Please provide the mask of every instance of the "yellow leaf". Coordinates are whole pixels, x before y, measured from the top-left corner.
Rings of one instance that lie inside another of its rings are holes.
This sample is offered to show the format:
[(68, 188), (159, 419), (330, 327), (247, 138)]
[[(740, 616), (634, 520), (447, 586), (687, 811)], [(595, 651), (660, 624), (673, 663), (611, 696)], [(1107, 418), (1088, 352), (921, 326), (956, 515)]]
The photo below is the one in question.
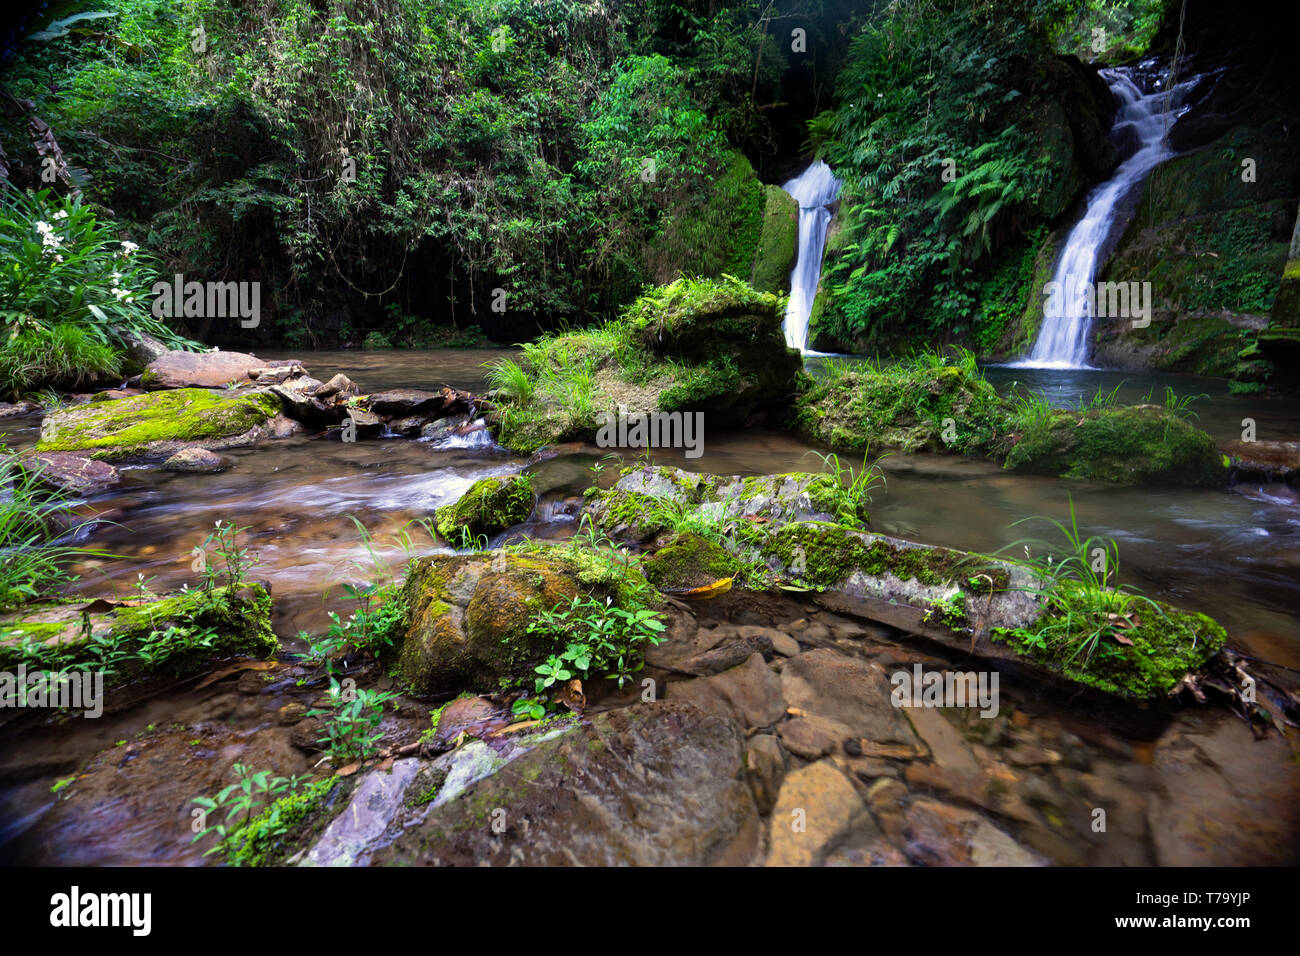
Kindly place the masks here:
[(700, 600), (712, 598), (731, 590), (733, 578), (728, 577), (704, 586), (698, 587), (684, 592), (679, 596), (692, 600)]

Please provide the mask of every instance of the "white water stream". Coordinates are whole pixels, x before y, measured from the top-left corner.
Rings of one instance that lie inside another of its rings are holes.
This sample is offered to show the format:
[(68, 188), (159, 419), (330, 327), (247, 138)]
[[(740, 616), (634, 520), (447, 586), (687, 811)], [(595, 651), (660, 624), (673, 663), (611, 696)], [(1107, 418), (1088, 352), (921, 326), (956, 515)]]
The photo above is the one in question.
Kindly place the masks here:
[(799, 175), (785, 183), (782, 188), (794, 198), (799, 206), (797, 249), (795, 264), (790, 276), (791, 292), (783, 326), (788, 346), (807, 352), (809, 320), (819, 281), (827, 229), (832, 217), (828, 205), (835, 199), (841, 184), (824, 162), (818, 159)]

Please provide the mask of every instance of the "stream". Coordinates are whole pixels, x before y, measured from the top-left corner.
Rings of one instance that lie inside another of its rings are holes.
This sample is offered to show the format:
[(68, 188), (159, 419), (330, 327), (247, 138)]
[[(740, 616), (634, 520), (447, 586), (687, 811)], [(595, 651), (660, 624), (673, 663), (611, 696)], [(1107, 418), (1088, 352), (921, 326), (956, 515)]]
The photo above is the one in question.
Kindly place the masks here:
[[(407, 555), (447, 550), (414, 524), (455, 499), (477, 478), (529, 468), (541, 499), (529, 524), (510, 533), (558, 538), (573, 532), (584, 489), (604, 451), (582, 446), (534, 464), (468, 435), (442, 441), (382, 439), (347, 444), (302, 436), (229, 451), (236, 467), (217, 475), (174, 474), (144, 467), (126, 471), (130, 481), (85, 503), (102, 522), (84, 536), (87, 543), (126, 559), (88, 561), (78, 568), (82, 593), (127, 595), (141, 573), (158, 593), (195, 580), (190, 553), (218, 519), (238, 521), (258, 562), (250, 577), (269, 582), (275, 602), (274, 626), (287, 653), (306, 649), (298, 632), (323, 633), (331, 610), (347, 613), (341, 585), (399, 571)], [(1287, 485), (1238, 484), (1226, 490), (1124, 489), (1009, 474), (993, 463), (929, 454), (895, 454), (882, 460), (888, 483), (874, 494), (872, 527), (918, 541), (986, 552), (1049, 530), (1011, 523), (1035, 515), (1068, 520), (1067, 494), (1072, 496), (1083, 533), (1115, 538), (1120, 545), (1121, 578), (1155, 597), (1215, 616), (1248, 653), (1300, 669), (1300, 494)], [(308, 770), (306, 758), (288, 746), (283, 735), (258, 733), (276, 725), (275, 710), (287, 702), (294, 683), (286, 678), (282, 695), (251, 699), (218, 687), (159, 697), (84, 731), (66, 726), (5, 743), (5, 759), (25, 765), (29, 779), (0, 785), (0, 848), (26, 831), (53, 805), (48, 776), (32, 782), (31, 770), (48, 752), (52, 774), (84, 762), (131, 731), (219, 718), (233, 726), (213, 746), (263, 747), (262, 759), (245, 758), (285, 774)], [(986, 375), (1002, 391), (1018, 381), (1061, 405), (1118, 387), (1120, 400), (1135, 402), (1169, 384), (1180, 394), (1207, 394), (1193, 406), (1199, 424), (1222, 442), (1240, 436), (1242, 418), (1255, 418), (1260, 440), (1293, 437), (1300, 428), (1294, 404), (1229, 394), (1219, 381), (1152, 374), (990, 367)], [(510, 350), (437, 350), (422, 352), (327, 352), (263, 357), (299, 357), (319, 379), (342, 371), (368, 391), (400, 386), (483, 389), (486, 363)], [(699, 471), (743, 475), (820, 469), (814, 448), (786, 432), (752, 430), (738, 433), (705, 433), (704, 455), (696, 460), (660, 450), (655, 460)], [(25, 862), (200, 862), (201, 854), (171, 846), (159, 851), (136, 829), (121, 830), (122, 819), (86, 823), (105, 843), (85, 852), (76, 833), (61, 832), (58, 848), (22, 851)], [(18, 450), (36, 442), (38, 415), (7, 422), (8, 442)], [(109, 804), (125, 817), (144, 812), (140, 795), (115, 795)], [(161, 813), (182, 813), (192, 794), (178, 792)], [(374, 537), (373, 553), (364, 543), (352, 516)], [(396, 544), (403, 528), (411, 533), (407, 550)], [(806, 359), (814, 375), (821, 359)]]

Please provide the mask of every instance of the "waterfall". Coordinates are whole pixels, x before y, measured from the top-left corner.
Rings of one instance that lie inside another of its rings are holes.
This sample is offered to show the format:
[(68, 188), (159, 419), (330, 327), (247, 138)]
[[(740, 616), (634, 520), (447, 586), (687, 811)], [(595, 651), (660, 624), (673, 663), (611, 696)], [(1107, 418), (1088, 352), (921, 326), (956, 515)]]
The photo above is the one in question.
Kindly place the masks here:
[(806, 352), (809, 320), (819, 281), (827, 228), (832, 217), (828, 207), (838, 193), (840, 182), (824, 162), (818, 159), (799, 175), (783, 184), (782, 188), (794, 198), (799, 206), (797, 248), (795, 264), (790, 276), (791, 293), (783, 325), (788, 346)]
[(1037, 341), (1028, 357), (1015, 364), (1020, 367), (1053, 368), (1089, 368), (1087, 364), (1095, 298), (1091, 294), (1107, 241), (1111, 238), (1124, 198), (1153, 168), (1172, 155), (1166, 144), (1167, 131), (1186, 108), (1181, 105), (1181, 95), (1200, 78), (1193, 77), (1170, 90), (1162, 89), (1162, 80), (1156, 80), (1154, 92), (1146, 93), (1136, 81), (1137, 71), (1129, 67), (1099, 71), (1120, 103), (1111, 137), (1122, 135), (1138, 144), (1137, 150), (1120, 164), (1111, 179), (1094, 188), (1087, 198), (1084, 215), (1067, 236), (1053, 278), (1057, 308), (1047, 309), (1045, 290), (1031, 290), (1033, 295), (1044, 294), (1044, 317)]

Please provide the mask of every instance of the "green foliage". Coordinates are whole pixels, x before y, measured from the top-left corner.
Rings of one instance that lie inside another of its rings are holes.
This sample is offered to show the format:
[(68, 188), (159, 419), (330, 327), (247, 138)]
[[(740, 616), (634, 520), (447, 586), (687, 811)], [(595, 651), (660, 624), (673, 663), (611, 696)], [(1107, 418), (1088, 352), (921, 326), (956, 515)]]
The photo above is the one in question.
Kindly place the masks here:
[(77, 558), (102, 553), (71, 544), (78, 532), (90, 522), (77, 522), (72, 500), (65, 493), (48, 489), (40, 483), (40, 467), (24, 460), (0, 443), (0, 610), (57, 593), (62, 587), (76, 580), (66, 569)]
[(383, 717), (383, 705), (398, 696), (395, 692), (367, 690), (356, 688), (344, 689), (336, 679), (330, 678), (329, 706), (308, 711), (306, 717), (318, 717), (323, 719), (321, 735), (318, 739), (331, 759), (340, 764), (355, 760), (364, 760), (378, 752), (378, 742), (384, 734), (378, 729)]
[[(192, 800), (203, 813), (204, 826), (192, 837), (191, 844), (214, 834), (218, 839), (205, 852), (205, 857), (216, 853), (227, 854), (242, 843), (236, 838), (246, 832), (258, 811), (270, 802), (283, 796), (296, 794), (301, 783), (298, 777), (272, 777), (269, 771), (252, 771), (242, 763), (235, 763), (231, 770), (239, 781), (224, 788), (214, 797), (197, 797)], [(207, 823), (207, 817), (223, 814), (219, 822)]]
[(564, 649), (537, 666), (534, 693), (539, 695), (555, 685), (576, 677), (585, 680), (594, 673), (617, 681), (619, 688), (644, 666), (644, 644), (655, 645), (663, 641), (659, 634), (667, 628), (657, 611), (644, 607), (621, 608), (613, 605), (613, 598), (602, 600), (587, 596), (575, 596), (567, 608), (560, 605), (544, 611), (529, 626), (530, 633), (540, 632), (553, 638)]

